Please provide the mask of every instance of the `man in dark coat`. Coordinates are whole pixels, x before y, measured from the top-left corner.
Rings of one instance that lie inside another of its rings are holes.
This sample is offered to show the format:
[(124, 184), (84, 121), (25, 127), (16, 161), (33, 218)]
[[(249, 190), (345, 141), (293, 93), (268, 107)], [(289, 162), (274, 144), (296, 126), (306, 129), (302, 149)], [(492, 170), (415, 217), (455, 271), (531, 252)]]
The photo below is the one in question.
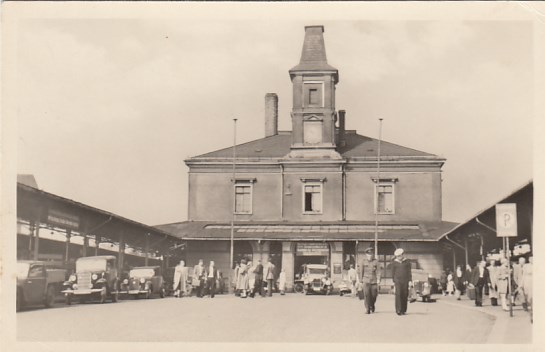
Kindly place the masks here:
[(486, 267), (486, 261), (480, 261), (477, 266), (473, 269), (471, 283), (475, 288), (475, 305), (481, 307), (482, 307), (483, 288), (486, 286), (491, 285), (491, 283), (488, 269)]
[(378, 286), (380, 282), (380, 270), (378, 261), (374, 257), (374, 247), (369, 247), (365, 252), (366, 254), (366, 258), (363, 263), (362, 268), (362, 278), (364, 297), (364, 302), (367, 314), (374, 313), (375, 309), (375, 304), (378, 293)]
[(218, 271), (215, 267), (215, 265), (214, 261), (210, 261), (209, 267), (207, 269), (204, 274), (206, 278), (206, 287), (208, 294), (211, 298), (214, 298), (215, 294), (216, 286), (216, 280), (219, 278)]
[(254, 268), (255, 279), (254, 290), (253, 288), (251, 295), (250, 293), (250, 297), (254, 298), (256, 293), (261, 294), (259, 295), (264, 296), (263, 289), (262, 290), (263, 284), (263, 265), (261, 264), (261, 260), (258, 260), (255, 269)]
[(407, 305), (409, 289), (409, 285), (412, 285), (412, 278), (410, 261), (403, 257), (404, 250), (399, 247), (394, 253), (395, 258), (392, 264), (392, 275), (395, 288), (395, 306), (397, 315), (405, 315), (407, 310)]

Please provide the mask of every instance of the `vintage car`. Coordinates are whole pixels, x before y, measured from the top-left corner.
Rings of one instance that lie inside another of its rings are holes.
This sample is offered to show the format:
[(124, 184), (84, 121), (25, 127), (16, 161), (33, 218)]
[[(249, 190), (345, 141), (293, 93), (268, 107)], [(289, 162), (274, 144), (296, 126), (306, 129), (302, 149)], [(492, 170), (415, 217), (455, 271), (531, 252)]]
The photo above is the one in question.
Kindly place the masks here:
[(304, 267), (304, 271), (301, 277), (303, 284), (303, 291), (305, 294), (316, 293), (329, 295), (332, 291), (333, 285), (328, 272), (328, 266), (324, 264), (305, 264)]
[(89, 299), (97, 299), (103, 304), (108, 298), (113, 302), (117, 302), (118, 298), (118, 280), (116, 260), (116, 256), (94, 256), (78, 258), (76, 262), (76, 270), (75, 274), (70, 275), (69, 279), (64, 284), (64, 289), (62, 292), (65, 296), (67, 305), (71, 304), (73, 297), (78, 297), (81, 303)]
[(123, 280), (120, 284), (120, 292), (134, 297), (135, 298), (142, 296), (149, 299), (153, 294), (157, 294), (162, 298), (164, 298), (166, 294), (166, 283), (162, 275), (160, 266), (144, 266), (142, 267), (135, 267), (130, 270), (128, 277)]
[(42, 304), (48, 307), (52, 306), (56, 297), (60, 292), (62, 285), (66, 278), (66, 270), (62, 269), (47, 268), (45, 262), (33, 261), (17, 261), (17, 298), (16, 310), (18, 311), (29, 305)]

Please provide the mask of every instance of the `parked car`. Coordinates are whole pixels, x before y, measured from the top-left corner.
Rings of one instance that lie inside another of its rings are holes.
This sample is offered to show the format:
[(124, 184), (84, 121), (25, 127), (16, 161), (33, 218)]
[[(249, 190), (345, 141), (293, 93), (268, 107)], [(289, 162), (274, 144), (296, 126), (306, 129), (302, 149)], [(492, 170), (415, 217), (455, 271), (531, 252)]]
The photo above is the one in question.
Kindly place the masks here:
[(316, 293), (329, 295), (332, 291), (333, 287), (331, 279), (329, 277), (328, 271), (328, 266), (324, 264), (308, 264), (304, 266), (304, 271), (302, 276), (303, 284), (303, 289), (305, 294)]
[(166, 289), (165, 287), (166, 283), (162, 275), (161, 268), (160, 266), (145, 266), (141, 267), (135, 267), (129, 271), (128, 278), (123, 280), (120, 284), (120, 292), (124, 293), (135, 298), (142, 296), (149, 298), (154, 294), (158, 295), (162, 298), (164, 298), (166, 294)]
[(76, 262), (76, 270), (75, 274), (70, 275), (69, 279), (64, 283), (64, 290), (62, 291), (65, 295), (67, 305), (71, 305), (73, 297), (79, 297), (81, 302), (90, 299), (97, 299), (103, 304), (108, 298), (113, 302), (117, 302), (118, 298), (118, 277), (116, 256), (105, 256), (94, 256), (78, 258)]
[(18, 311), (27, 306), (31, 305), (42, 304), (48, 307), (52, 306), (56, 297), (60, 292), (62, 285), (66, 278), (66, 270), (62, 269), (57, 269), (47, 268), (45, 262), (35, 261), (17, 261), (17, 285), (16, 310)]

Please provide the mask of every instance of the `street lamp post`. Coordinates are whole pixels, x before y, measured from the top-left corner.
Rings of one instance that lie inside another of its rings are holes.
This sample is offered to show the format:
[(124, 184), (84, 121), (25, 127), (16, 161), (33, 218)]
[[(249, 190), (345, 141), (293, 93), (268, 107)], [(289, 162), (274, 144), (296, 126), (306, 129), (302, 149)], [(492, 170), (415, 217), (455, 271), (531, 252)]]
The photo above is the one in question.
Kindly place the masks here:
[(378, 188), (375, 191), (376, 202), (375, 203), (375, 223), (374, 246), (374, 250), (375, 258), (378, 258), (378, 207), (379, 201), (378, 196), (378, 192), (380, 189), (380, 166), (381, 150), (382, 128), (382, 123), (383, 119), (379, 117), (379, 137), (378, 141), (377, 162), (377, 177), (376, 184)]
[[(232, 207), (231, 230), (230, 235), (230, 276), (234, 275), (233, 274), (234, 264), (234, 228), (236, 205), (236, 194), (235, 190), (236, 184), (236, 178), (235, 180), (236, 174), (236, 128), (237, 118), (233, 119), (234, 123), (233, 144), (233, 151), (232, 174), (232, 181), (233, 185), (232, 192), (233, 196)], [(233, 282), (232, 278), (229, 282)]]

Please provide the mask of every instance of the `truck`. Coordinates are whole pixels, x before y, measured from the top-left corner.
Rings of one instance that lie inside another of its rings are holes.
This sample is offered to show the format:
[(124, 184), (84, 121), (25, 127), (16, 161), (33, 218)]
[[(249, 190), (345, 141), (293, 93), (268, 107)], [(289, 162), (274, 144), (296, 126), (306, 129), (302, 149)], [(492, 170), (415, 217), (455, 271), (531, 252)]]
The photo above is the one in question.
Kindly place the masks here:
[(47, 262), (26, 260), (17, 261), (17, 271), (16, 310), (19, 311), (27, 306), (36, 305), (43, 305), (50, 308), (54, 303), (56, 296), (60, 293), (63, 283), (66, 278), (66, 269), (48, 268)]
[(76, 260), (76, 272), (71, 275), (63, 284), (64, 288), (61, 292), (65, 295), (66, 304), (71, 305), (73, 297), (78, 297), (81, 303), (89, 299), (97, 299), (103, 304), (108, 298), (113, 302), (117, 302), (119, 293), (119, 282), (117, 270), (117, 257), (109, 255), (97, 256), (81, 257)]

